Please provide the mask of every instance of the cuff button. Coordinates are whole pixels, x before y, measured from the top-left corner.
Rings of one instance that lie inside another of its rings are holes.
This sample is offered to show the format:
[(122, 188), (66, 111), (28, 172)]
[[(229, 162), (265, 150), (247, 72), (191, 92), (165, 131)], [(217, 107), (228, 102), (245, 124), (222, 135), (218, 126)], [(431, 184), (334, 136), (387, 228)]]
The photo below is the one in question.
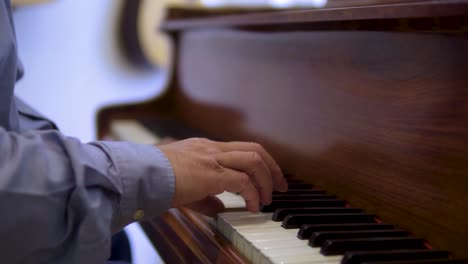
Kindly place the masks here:
[(136, 221), (138, 221), (144, 218), (145, 213), (144, 212), (142, 209), (139, 209), (135, 211), (133, 215), (133, 219)]

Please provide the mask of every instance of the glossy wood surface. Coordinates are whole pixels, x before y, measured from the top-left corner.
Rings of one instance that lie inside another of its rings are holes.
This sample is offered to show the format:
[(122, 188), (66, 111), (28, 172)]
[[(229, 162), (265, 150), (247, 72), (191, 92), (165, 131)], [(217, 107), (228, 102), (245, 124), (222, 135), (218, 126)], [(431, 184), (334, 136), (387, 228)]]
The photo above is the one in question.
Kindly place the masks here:
[[(284, 29), (272, 32), (225, 29), (184, 28), (173, 32), (177, 55), (173, 76), (166, 93), (160, 97), (142, 104), (112, 107), (102, 110), (98, 117), (99, 134), (106, 135), (111, 119), (134, 118), (174, 118), (219, 139), (258, 141), (270, 151), (284, 169), (347, 200), (351, 206), (360, 207), (427, 240), (433, 247), (452, 251), (458, 257), (468, 257), (468, 151), (468, 42), (466, 13), (453, 17), (462, 23), (451, 25), (450, 30), (398, 31), (383, 30), (376, 25), (375, 30), (353, 30), (347, 27), (330, 31)], [(156, 245), (169, 255), (169, 261), (185, 260), (176, 251), (182, 251), (194, 258), (194, 262), (203, 262), (207, 258), (198, 254), (206, 246), (192, 243), (200, 230), (194, 223), (202, 223), (197, 215), (181, 218), (182, 211), (175, 211), (145, 226)], [(213, 238), (208, 247), (211, 256), (223, 256), (226, 246), (213, 230)]]
[(232, 5), (217, 7), (206, 7), (202, 5), (188, 7), (190, 6), (174, 6), (168, 9), (167, 16), (167, 21), (172, 22), (175, 20), (180, 19), (186, 21), (189, 19), (214, 17), (221, 16), (224, 18), (228, 15), (243, 14), (249, 14), (263, 12), (274, 12), (292, 10), (321, 9), (353, 7), (372, 6), (377, 6), (393, 4), (422, 3), (427, 3), (432, 1), (424, 0), (329, 0), (322, 6), (313, 5), (311, 6), (293, 6), (285, 8), (280, 8), (269, 5), (251, 6), (241, 5)]
[(180, 93), (176, 101), (179, 116), (189, 125), (229, 140), (254, 140), (263, 143), (281, 163), (282, 167), (349, 201), (352, 206), (362, 207), (380, 216), (386, 221), (397, 224), (429, 240), (434, 246), (452, 250), (460, 256), (468, 257), (468, 194), (466, 190), (468, 183), (468, 39), (466, 35), (446, 34), (375, 32), (332, 32), (256, 33), (229, 31), (196, 31), (184, 33), (181, 37), (179, 76), (180, 82)]
[(213, 17), (220, 16), (224, 19), (227, 15), (242, 14), (246, 14), (254, 12), (276, 12), (296, 10), (306, 11), (309, 10), (323, 10), (333, 8), (380, 7), (386, 5), (424, 4), (433, 3), (439, 4), (450, 3), (454, 3), (459, 4), (467, 1), (457, 1), (447, 0), (443, 1), (425, 0), (329, 0), (322, 6), (294, 6), (287, 8), (276, 8), (268, 5), (255, 7), (245, 6), (240, 5), (236, 6), (230, 6), (213, 8), (209, 8), (200, 6), (196, 7), (173, 7), (168, 10), (167, 18), (168, 22), (172, 22), (175, 20), (180, 19), (188, 22), (188, 19)]
[(172, 209), (157, 219), (150, 222), (142, 223), (142, 227), (149, 236), (150, 240), (157, 246), (160, 256), (168, 263), (214, 263), (227, 264), (248, 263), (248, 261), (237, 252), (222, 236), (218, 235), (214, 227), (210, 224), (210, 220), (189, 209), (183, 208)]
[(168, 31), (175, 31), (202, 28), (216, 28), (231, 27), (254, 28), (271, 27), (278, 29), (283, 26), (289, 26), (302, 27), (306, 25), (312, 24), (342, 21), (365, 21), (389, 19), (416, 18), (426, 18), (460, 16), (465, 16), (468, 12), (468, 0), (447, 0), (441, 1), (436, 0), (432, 1), (358, 1), (354, 6), (351, 2), (341, 1), (335, 1), (336, 4), (329, 7), (318, 9), (311, 8), (299, 10), (278, 11), (241, 14), (234, 14), (219, 16), (212, 14), (205, 15), (201, 14), (197, 17), (191, 17), (188, 19), (171, 19), (164, 23), (163, 28)]

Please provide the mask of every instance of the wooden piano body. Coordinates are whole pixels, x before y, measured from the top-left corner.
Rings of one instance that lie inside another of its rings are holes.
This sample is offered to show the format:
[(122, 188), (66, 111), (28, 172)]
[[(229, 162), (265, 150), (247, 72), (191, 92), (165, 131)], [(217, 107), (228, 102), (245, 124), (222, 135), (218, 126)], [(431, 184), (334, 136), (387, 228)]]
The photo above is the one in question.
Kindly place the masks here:
[[(98, 117), (99, 136), (107, 135), (112, 120), (133, 119), (154, 122), (175, 120), (221, 140), (243, 140), (260, 142), (269, 150), (284, 169), (347, 200), (351, 204), (378, 215), (383, 221), (393, 223), (427, 240), (433, 247), (449, 250), (457, 257), (468, 258), (468, 1), (337, 1), (329, 1), (329, 8), (314, 10), (278, 11), (223, 15), (196, 13), (180, 10), (167, 20), (162, 28), (172, 36), (175, 57), (171, 79), (164, 94), (145, 103), (109, 107), (100, 111)], [(159, 218), (142, 225), (167, 263), (198, 262), (238, 263), (247, 262), (208, 223), (205, 218), (187, 209), (174, 209)]]

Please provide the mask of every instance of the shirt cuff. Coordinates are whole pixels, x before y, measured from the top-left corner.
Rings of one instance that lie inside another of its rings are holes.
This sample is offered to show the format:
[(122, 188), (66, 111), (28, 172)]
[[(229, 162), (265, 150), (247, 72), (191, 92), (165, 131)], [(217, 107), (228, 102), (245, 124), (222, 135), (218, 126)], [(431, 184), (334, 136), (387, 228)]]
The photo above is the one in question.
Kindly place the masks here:
[(150, 219), (162, 213), (170, 208), (174, 197), (175, 187), (175, 178), (172, 166), (167, 158), (160, 149), (152, 145), (137, 144), (126, 142), (100, 142), (99, 144), (108, 149), (113, 163), (114, 170), (121, 182), (122, 186), (122, 193), (120, 201), (120, 224), (123, 226), (135, 221)]

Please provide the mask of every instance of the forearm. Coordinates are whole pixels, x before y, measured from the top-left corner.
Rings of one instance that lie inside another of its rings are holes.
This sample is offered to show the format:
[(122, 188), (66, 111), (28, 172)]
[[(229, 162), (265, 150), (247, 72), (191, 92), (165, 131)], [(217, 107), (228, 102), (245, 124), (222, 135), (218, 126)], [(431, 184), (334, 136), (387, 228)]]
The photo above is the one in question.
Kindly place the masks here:
[(3, 220), (0, 226), (0, 245), (3, 249), (2, 259), (12, 263), (26, 260), (32, 256), (37, 263), (41, 259), (75, 259), (82, 263), (106, 260), (111, 234), (133, 221), (134, 213), (141, 208), (148, 218), (154, 216), (169, 208), (174, 190), (174, 178), (171, 167), (162, 153), (155, 147), (126, 143), (96, 142), (89, 144), (83, 144), (74, 139), (65, 137), (56, 131), (30, 132), (23, 134), (10, 133), (0, 128), (0, 205), (3, 215)]

